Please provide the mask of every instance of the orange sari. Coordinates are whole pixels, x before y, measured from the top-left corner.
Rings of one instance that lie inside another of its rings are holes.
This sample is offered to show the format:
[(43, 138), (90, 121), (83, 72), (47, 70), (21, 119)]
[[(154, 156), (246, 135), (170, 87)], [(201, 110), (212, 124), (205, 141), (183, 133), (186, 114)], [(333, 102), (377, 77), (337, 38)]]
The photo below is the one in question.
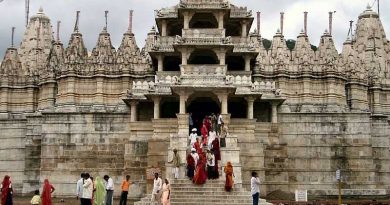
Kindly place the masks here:
[(227, 164), (224, 169), (225, 175), (226, 175), (225, 190), (229, 192), (232, 190), (234, 182), (233, 177), (234, 173), (233, 172), (233, 167), (231, 163), (232, 162), (227, 162)]

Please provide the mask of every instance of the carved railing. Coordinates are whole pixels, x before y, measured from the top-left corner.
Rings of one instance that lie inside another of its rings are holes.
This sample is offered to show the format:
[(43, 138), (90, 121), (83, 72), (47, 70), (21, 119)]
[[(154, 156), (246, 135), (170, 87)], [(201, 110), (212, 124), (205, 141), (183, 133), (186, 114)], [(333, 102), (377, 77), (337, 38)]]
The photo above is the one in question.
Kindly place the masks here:
[(181, 75), (184, 76), (208, 76), (212, 77), (221, 76), (226, 76), (227, 68), (227, 66), (225, 65), (181, 65)]
[(178, 45), (227, 45), (231, 44), (231, 39), (230, 37), (222, 38), (211, 38), (213, 37), (205, 38), (183, 38), (180, 36), (176, 36), (175, 44)]
[(176, 8), (163, 8), (165, 9), (155, 10), (155, 17), (158, 18), (178, 18), (178, 12)]
[(150, 52), (174, 52), (173, 44), (175, 43), (175, 37), (167, 36), (158, 36), (156, 41), (150, 49), (149, 53)]
[[(252, 89), (250, 89), (254, 92), (255, 92), (273, 91), (273, 92), (277, 91), (276, 87), (276, 83), (274, 82), (269, 81), (265, 82), (263, 81), (259, 82), (257, 81), (252, 84)], [(280, 92), (279, 90), (278, 92)]]
[(229, 1), (225, 0), (181, 0), (179, 5), (180, 5), (181, 8), (198, 9), (204, 9), (225, 8), (230, 8), (230, 4)]
[(210, 37), (219, 38), (225, 37), (225, 29), (183, 29), (183, 34), (181, 35), (185, 38), (206, 38)]
[(245, 18), (252, 17), (252, 10), (250, 10), (248, 11), (246, 7), (242, 7), (238, 8), (238, 7), (236, 8), (232, 8), (230, 13), (230, 17), (233, 18)]
[(227, 77), (226, 75), (226, 84), (232, 84), (236, 86), (252, 86), (252, 80), (250, 75), (235, 75), (237, 76), (232, 75), (228, 75)]

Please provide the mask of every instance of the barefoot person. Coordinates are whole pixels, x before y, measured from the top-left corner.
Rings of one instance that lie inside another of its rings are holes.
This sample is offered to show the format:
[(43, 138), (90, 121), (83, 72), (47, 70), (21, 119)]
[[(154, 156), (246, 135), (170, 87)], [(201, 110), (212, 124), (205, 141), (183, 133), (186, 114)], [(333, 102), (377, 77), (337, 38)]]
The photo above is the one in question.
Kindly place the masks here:
[(157, 204), (160, 204), (161, 195), (160, 191), (162, 188), (162, 179), (160, 178), (158, 173), (155, 173), (155, 176), (153, 186), (152, 196), (151, 201), (153, 202), (157, 202)]
[(3, 181), (0, 186), (1, 194), (1, 205), (13, 205), (13, 201), (12, 197), (13, 193), (12, 184), (10, 178), (10, 176), (6, 175), (3, 180)]
[(52, 205), (52, 202), (51, 195), (55, 190), (55, 188), (50, 184), (48, 179), (46, 179), (45, 178), (43, 187), (42, 192), (42, 205)]
[(162, 187), (162, 195), (161, 199), (162, 205), (170, 205), (170, 195), (171, 189), (168, 179), (165, 179), (165, 182)]
[(232, 190), (234, 183), (233, 178), (234, 176), (233, 167), (231, 163), (232, 162), (227, 162), (227, 164), (224, 169), (225, 174), (226, 176), (225, 189), (228, 193), (229, 192)]

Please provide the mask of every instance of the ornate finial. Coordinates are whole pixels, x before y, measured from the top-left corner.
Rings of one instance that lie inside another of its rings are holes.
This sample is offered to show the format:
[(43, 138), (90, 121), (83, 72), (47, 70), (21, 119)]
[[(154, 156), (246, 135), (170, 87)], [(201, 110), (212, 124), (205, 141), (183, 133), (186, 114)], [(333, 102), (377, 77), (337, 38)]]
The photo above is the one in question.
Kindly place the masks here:
[(283, 36), (284, 26), (284, 12), (280, 12), (280, 30), (282, 31), (280, 31)]
[(366, 8), (367, 10), (371, 10), (372, 8), (372, 6), (368, 3)]
[(108, 15), (109, 11), (106, 10), (105, 13), (105, 24), (104, 31), (107, 31), (108, 25)]
[(13, 49), (14, 45), (14, 37), (15, 27), (12, 27), (12, 31), (11, 42), (11, 46)]
[(128, 31), (131, 35), (132, 32), (132, 28), (133, 16), (133, 10), (130, 10), (129, 13), (129, 26)]
[(280, 29), (278, 28), (276, 33), (279, 34), (281, 33)]
[(38, 14), (43, 14), (44, 11), (42, 5), (39, 9)]
[(80, 11), (76, 11), (76, 20), (74, 28), (74, 32), (77, 33), (79, 32), (79, 17)]
[(61, 21), (57, 21), (57, 32), (56, 41), (59, 42), (60, 42), (60, 36), (59, 35), (60, 31), (60, 27)]

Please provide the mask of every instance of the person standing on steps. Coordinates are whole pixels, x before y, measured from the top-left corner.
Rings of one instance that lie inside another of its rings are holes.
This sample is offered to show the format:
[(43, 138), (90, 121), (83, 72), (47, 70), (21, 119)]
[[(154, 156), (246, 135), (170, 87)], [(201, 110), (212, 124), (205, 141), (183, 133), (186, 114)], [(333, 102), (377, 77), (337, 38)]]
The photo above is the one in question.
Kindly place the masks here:
[(208, 130), (206, 125), (204, 122), (201, 129), (202, 141), (202, 145), (206, 145), (207, 143), (208, 134)]
[(194, 122), (192, 117), (192, 113), (190, 111), (189, 116), (189, 120), (188, 118), (189, 122), (189, 130), (191, 131), (194, 127)]
[(227, 192), (231, 192), (233, 188), (234, 183), (233, 176), (234, 178), (234, 173), (232, 163), (229, 161), (225, 167), (224, 170), (226, 176), (225, 189)]
[(187, 177), (191, 180), (193, 179), (194, 175), (195, 165), (195, 161), (194, 157), (193, 157), (191, 152), (196, 153), (196, 150), (193, 148), (192, 147), (190, 154), (189, 152), (186, 158), (187, 164)]
[(165, 179), (165, 182), (162, 187), (162, 195), (161, 199), (162, 205), (170, 205), (170, 201), (171, 187), (169, 183), (168, 179)]
[(173, 157), (171, 161), (167, 163), (172, 163), (173, 165), (172, 169), (172, 173), (175, 179), (178, 179), (179, 177), (179, 169), (181, 164), (181, 160), (180, 156), (177, 152), (177, 149), (173, 149)]
[(215, 157), (213, 151), (207, 150), (207, 156), (206, 154), (207, 160), (207, 173), (208, 179), (216, 179), (215, 168)]
[(217, 131), (218, 135), (221, 135), (222, 125), (224, 123), (223, 118), (220, 112), (218, 115), (217, 124), (218, 128), (217, 126)]
[(113, 179), (107, 175), (106, 176), (105, 174), (104, 179), (106, 182), (106, 205), (112, 205), (113, 201), (114, 186)]
[(217, 120), (218, 120), (216, 115), (213, 113), (210, 115), (210, 117), (212, 128), (211, 127), (212, 131), (218, 132), (217, 131), (217, 123), (218, 125)]
[(253, 199), (253, 205), (258, 205), (259, 201), (260, 189), (259, 190), (260, 183), (260, 179), (258, 178), (258, 174), (256, 172), (252, 172), (251, 185), (251, 192)]
[(131, 184), (130, 179), (130, 175), (126, 175), (126, 177), (123, 181), (121, 185), (122, 192), (121, 195), (119, 205), (125, 205), (127, 204), (127, 200), (130, 184)]
[(155, 176), (153, 184), (153, 188), (151, 200), (152, 202), (156, 202), (157, 204), (158, 205), (160, 204), (161, 200), (160, 201), (161, 195), (160, 191), (162, 188), (162, 179), (160, 178), (158, 173), (155, 173)]
[(220, 147), (226, 147), (226, 139), (228, 135), (228, 128), (227, 126), (223, 121), (221, 125), (220, 140)]
[(194, 147), (195, 142), (196, 143), (198, 135), (197, 134), (197, 130), (198, 129), (194, 128), (191, 130), (191, 134), (189, 135), (189, 139), (191, 147), (191, 148)]

